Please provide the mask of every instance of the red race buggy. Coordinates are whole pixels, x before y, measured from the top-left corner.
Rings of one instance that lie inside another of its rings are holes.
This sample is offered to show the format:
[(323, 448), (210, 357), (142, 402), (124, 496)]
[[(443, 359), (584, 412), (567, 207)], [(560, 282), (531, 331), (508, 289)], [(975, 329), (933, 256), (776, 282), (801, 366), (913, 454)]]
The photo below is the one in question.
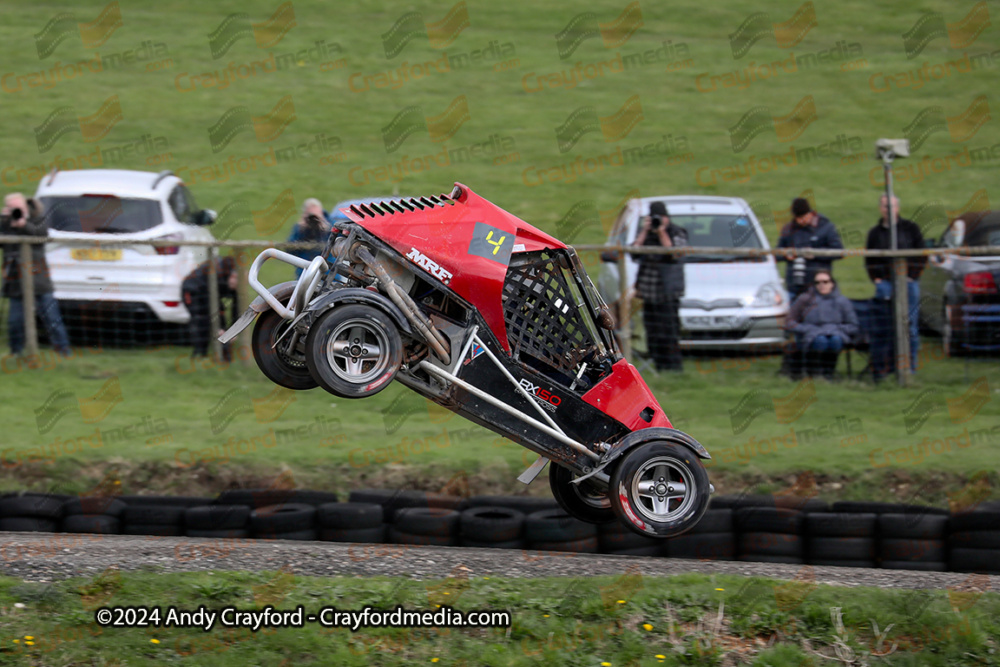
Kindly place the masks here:
[[(428, 399), (537, 453), (540, 457), (518, 479), (529, 484), (551, 460), (549, 475), (552, 492), (566, 512), (592, 524), (618, 519), (640, 535), (669, 538), (693, 527), (705, 512), (712, 489), (701, 461), (711, 456), (694, 438), (674, 428), (638, 372), (620, 353), (612, 332), (613, 320), (572, 248), (457, 184), (450, 194), (355, 205), (343, 211), (351, 222), (337, 224), (322, 255), (309, 261), (272, 248), (261, 252), (249, 270), (249, 283), (259, 295), (220, 340), (228, 342), (256, 319), (252, 337), (253, 355), (262, 372), (276, 384), (300, 391), (318, 386), (341, 398), (363, 398), (381, 391), (394, 379)], [(263, 261), (274, 258), (304, 269), (299, 279), (266, 288), (257, 279)]]

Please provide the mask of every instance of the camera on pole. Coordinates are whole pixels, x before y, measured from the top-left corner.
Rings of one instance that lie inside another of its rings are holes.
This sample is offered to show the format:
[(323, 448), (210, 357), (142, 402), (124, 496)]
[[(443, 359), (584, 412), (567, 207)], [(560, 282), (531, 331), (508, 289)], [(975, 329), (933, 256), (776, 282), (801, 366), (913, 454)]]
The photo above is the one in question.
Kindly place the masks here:
[[(893, 273), (894, 331), (895, 343), (895, 365), (898, 383), (902, 386), (907, 386), (910, 374), (909, 329), (908, 322), (909, 310), (907, 302), (906, 265), (907, 259), (898, 257), (892, 259)], [(891, 250), (898, 250), (898, 237), (897, 222), (898, 212), (894, 210), (893, 195), (892, 163), (897, 157), (901, 158), (910, 156), (909, 143), (908, 139), (891, 139), (881, 138), (875, 142), (876, 158), (882, 162), (885, 176), (885, 188), (888, 222), (890, 228)]]

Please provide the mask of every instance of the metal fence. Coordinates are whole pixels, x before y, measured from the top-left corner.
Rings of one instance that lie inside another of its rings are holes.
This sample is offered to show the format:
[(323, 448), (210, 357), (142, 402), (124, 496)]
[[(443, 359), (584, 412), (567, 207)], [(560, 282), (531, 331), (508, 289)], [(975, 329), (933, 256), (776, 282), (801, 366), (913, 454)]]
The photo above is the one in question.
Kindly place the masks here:
[[(67, 322), (72, 344), (85, 344), (95, 339), (100, 346), (109, 338), (112, 345), (176, 345), (189, 343), (187, 327), (164, 325), (156, 321), (142, 321), (133, 313), (126, 314), (121, 308), (123, 301), (107, 300), (100, 303), (77, 319), (79, 313), (71, 312)], [(265, 240), (225, 241), (197, 241), (153, 240), (137, 243), (133, 241), (118, 243), (99, 242), (83, 239), (58, 239), (59, 244), (108, 250), (141, 245), (159, 247), (188, 246), (206, 247), (212, 260), (227, 254), (234, 256), (239, 277), (236, 312), (242, 312), (254, 296), (247, 283), (247, 270), (258, 252), (266, 248), (294, 249), (323, 249), (316, 243), (277, 243)], [(785, 256), (791, 249), (771, 249), (716, 247), (665, 248), (657, 246), (634, 246), (576, 245), (578, 253), (615, 253), (619, 271), (619, 294), (629, 294), (631, 286), (627, 284), (626, 257), (630, 255), (716, 255), (757, 258), (770, 255)], [(0, 236), (0, 244), (19, 244), (23, 267), (20, 276), (24, 310), (25, 354), (38, 354), (39, 331), (36, 322), (34, 285), (30, 277), (34, 275), (30, 249), (33, 245), (53, 242), (52, 238), (15, 236)], [(877, 250), (855, 249), (833, 250), (796, 248), (797, 253), (807, 252), (815, 257), (850, 258), (880, 257), (891, 258), (950, 255), (958, 257), (1000, 256), (1000, 245), (954, 248), (933, 248), (902, 250)], [(630, 323), (633, 310), (631, 298), (619, 303), (618, 332), (626, 357), (632, 358)], [(208, 262), (210, 303), (221, 307), (217, 286), (216, 262)], [(249, 329), (235, 343), (241, 360), (249, 363)], [(209, 308), (211, 332), (222, 328), (220, 307)], [(212, 355), (217, 361), (224, 351), (212, 335)], [(903, 321), (896, 317), (895, 327), (907, 331), (904, 308)], [(0, 329), (6, 332), (7, 322), (1, 322)], [(898, 261), (896, 266), (905, 266), (905, 262)]]

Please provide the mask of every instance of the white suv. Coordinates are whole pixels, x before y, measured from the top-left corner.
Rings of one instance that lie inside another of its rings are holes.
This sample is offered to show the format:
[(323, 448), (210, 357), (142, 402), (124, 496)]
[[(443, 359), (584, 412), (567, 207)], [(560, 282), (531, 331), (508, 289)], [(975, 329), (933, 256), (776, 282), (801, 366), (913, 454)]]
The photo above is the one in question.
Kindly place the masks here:
[[(203, 227), (215, 221), (215, 211), (199, 209), (182, 181), (168, 171), (157, 173), (126, 170), (91, 170), (55, 171), (42, 178), (35, 196), (44, 203), (50, 231), (46, 254), (57, 300), (71, 302), (113, 302), (116, 307), (152, 313), (160, 322), (182, 324), (189, 321), (190, 315), (182, 301), (181, 283), (192, 270), (208, 258), (208, 247), (186, 246), (152, 246), (141, 242), (153, 240), (185, 240), (212, 241), (214, 236)], [(100, 242), (98, 247), (64, 243), (72, 238)]]

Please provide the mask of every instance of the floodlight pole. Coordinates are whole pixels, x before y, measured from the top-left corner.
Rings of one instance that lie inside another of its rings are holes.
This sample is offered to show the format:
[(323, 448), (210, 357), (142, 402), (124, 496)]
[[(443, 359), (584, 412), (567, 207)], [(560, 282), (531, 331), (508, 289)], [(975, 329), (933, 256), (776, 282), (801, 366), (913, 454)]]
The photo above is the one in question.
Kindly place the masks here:
[[(897, 381), (900, 386), (909, 386), (910, 367), (909, 314), (907, 276), (908, 258), (894, 257), (892, 261), (892, 272), (894, 311), (895, 361)], [(887, 205), (887, 213), (890, 230), (890, 238), (891, 250), (898, 250), (898, 234), (897, 221), (898, 215), (893, 206), (893, 182), (892, 161), (895, 156), (890, 150), (882, 156), (885, 178)]]

